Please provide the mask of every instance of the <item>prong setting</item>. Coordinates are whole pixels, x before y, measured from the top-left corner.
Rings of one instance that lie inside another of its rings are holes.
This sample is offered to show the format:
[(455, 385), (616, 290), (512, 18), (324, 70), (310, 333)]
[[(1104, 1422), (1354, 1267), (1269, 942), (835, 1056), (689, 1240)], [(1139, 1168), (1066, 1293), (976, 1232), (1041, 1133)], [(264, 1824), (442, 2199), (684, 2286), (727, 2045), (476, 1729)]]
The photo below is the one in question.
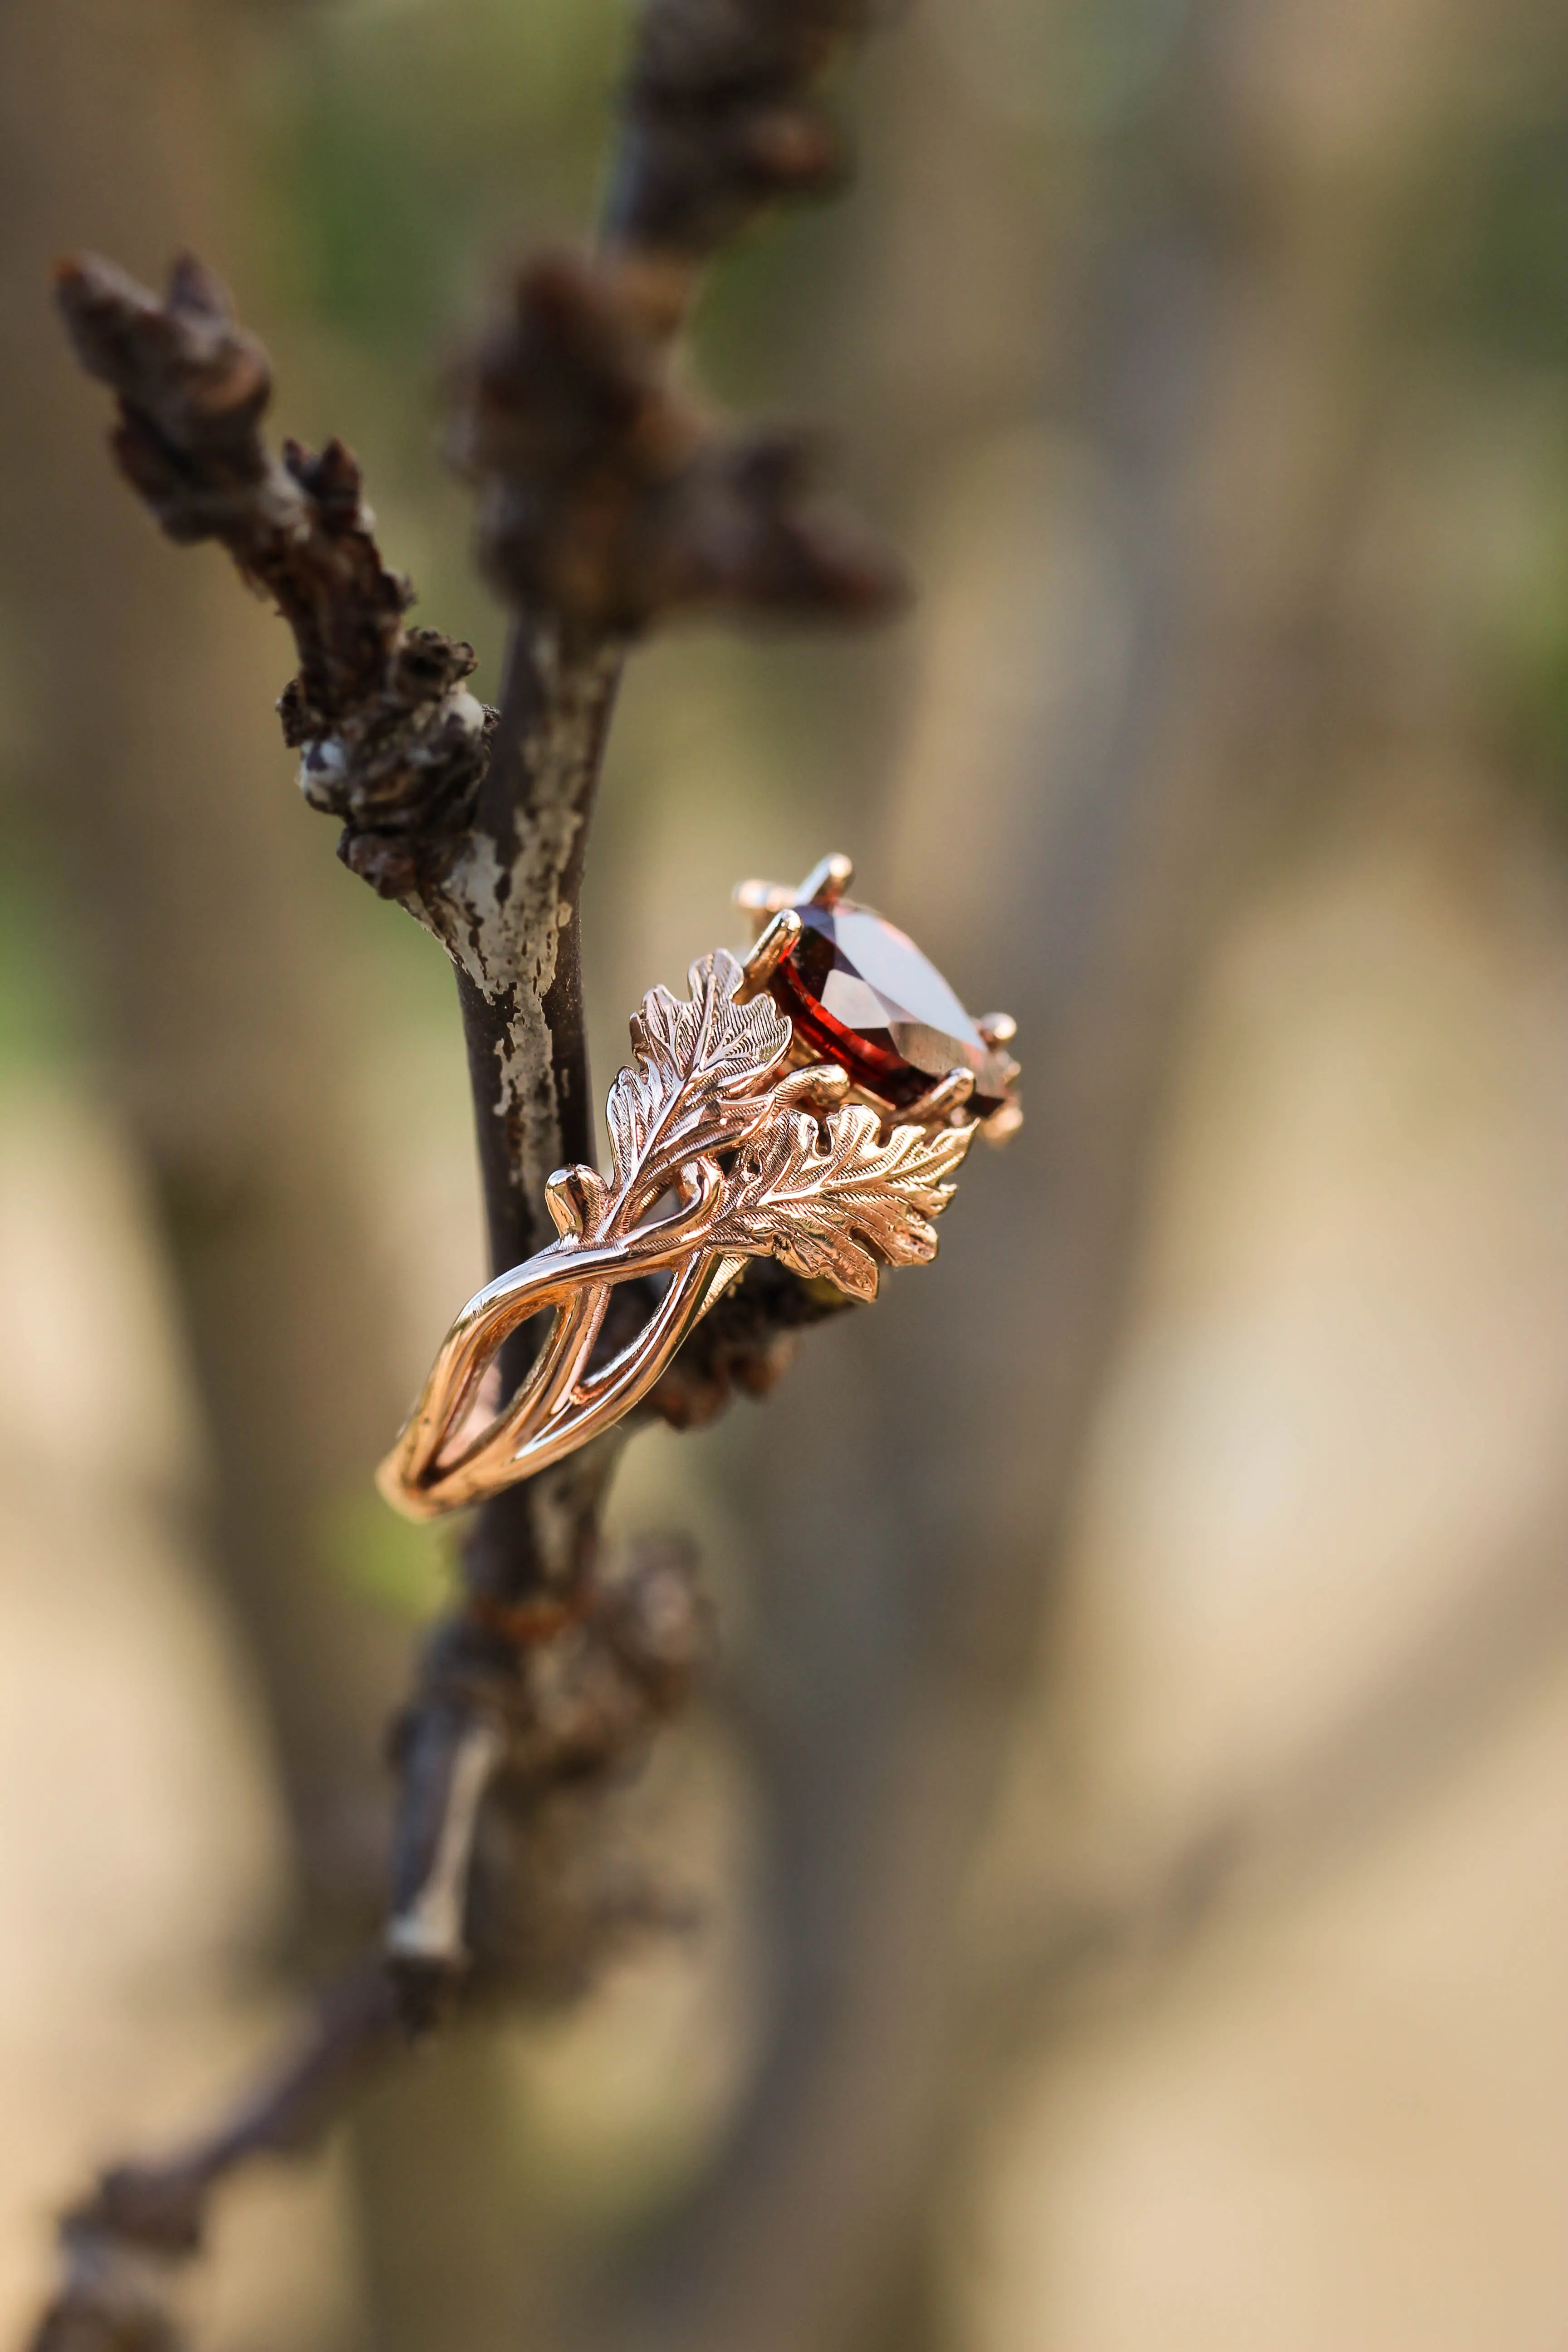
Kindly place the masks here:
[(999, 1148), (1008, 1142), (1024, 1123), (1024, 1111), (1016, 1101), (1007, 1101), (979, 1123), (981, 1134), (988, 1144)]
[(753, 927), (753, 938), (759, 938), (772, 917), (794, 904), (800, 894), (789, 887), (757, 878), (750, 878), (736, 885), (732, 893), (733, 903), (749, 916)]
[[(844, 905), (853, 880), (853, 861), (837, 851), (823, 858), (795, 888), (756, 878), (737, 885), (733, 899), (752, 919), (755, 945), (743, 964), (735, 1001), (743, 1005), (767, 990), (790, 1015), (796, 1030), (791, 1057), (797, 1070), (833, 1054), (837, 1041), (812, 1014), (820, 978), (794, 950), (805, 931), (846, 922), (879, 926), (882, 920), (870, 910)], [(948, 991), (949, 1028), (953, 1040), (967, 1038), (984, 1049), (985, 1062), (954, 1067), (909, 1099), (890, 1099), (901, 1087), (882, 1091), (877, 1056), (866, 1051), (848, 1066), (847, 1098), (876, 1111), (887, 1132), (900, 1123), (919, 1124), (930, 1130), (945, 1124), (976, 1124), (991, 1142), (1001, 1144), (1016, 1131), (1023, 1118), (1015, 1093), (1020, 1067), (1007, 1049), (1017, 1030), (1013, 1016), (998, 1011), (976, 1017), (965, 1013)], [(915, 956), (910, 942), (895, 932), (899, 952)]]
[(847, 891), (854, 878), (853, 862), (846, 854), (835, 852), (822, 859), (793, 895), (795, 901), (812, 903), (830, 908), (837, 904)]
[(772, 914), (742, 967), (741, 982), (736, 992), (735, 1002), (743, 1005), (763, 992), (779, 966), (793, 950), (803, 930), (801, 917), (788, 905)]
[(931, 1125), (944, 1120), (967, 1104), (974, 1092), (975, 1074), (968, 1067), (955, 1067), (920, 1097), (892, 1114), (899, 1122)]

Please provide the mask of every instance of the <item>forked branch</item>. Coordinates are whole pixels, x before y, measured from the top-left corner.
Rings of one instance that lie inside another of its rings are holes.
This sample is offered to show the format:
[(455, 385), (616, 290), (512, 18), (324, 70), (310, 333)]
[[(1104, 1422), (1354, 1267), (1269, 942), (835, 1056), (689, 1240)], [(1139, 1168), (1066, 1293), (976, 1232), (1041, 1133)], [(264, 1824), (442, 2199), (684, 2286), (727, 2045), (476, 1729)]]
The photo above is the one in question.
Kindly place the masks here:
[[(773, 201), (833, 185), (841, 147), (818, 89), (825, 68), (872, 16), (867, 0), (645, 0), (600, 250), (534, 258), (455, 378), (451, 450), (477, 487), (480, 563), (514, 614), (499, 713), (471, 694), (472, 649), (406, 620), (414, 592), (382, 559), (353, 456), (336, 440), (317, 453), (264, 439), (270, 364), (201, 264), (182, 258), (162, 299), (93, 257), (62, 266), (58, 297), (80, 360), (116, 395), (118, 465), (172, 539), (216, 541), (291, 626), (300, 667), (278, 705), (309, 803), (338, 819), (344, 862), (439, 938), (458, 971), (494, 1272), (504, 1272), (552, 1237), (545, 1187), (563, 1163), (595, 1161), (581, 987), (578, 908), (591, 807), (626, 647), (669, 613), (697, 609), (842, 622), (879, 616), (901, 596), (900, 569), (864, 531), (820, 501), (805, 441), (720, 426), (675, 380), (671, 349), (710, 254)], [(434, 1629), (394, 1743), (399, 1786), (386, 1958), (327, 2000), (312, 2042), (229, 2123), (167, 2166), (119, 2168), (65, 2224), (70, 2283), (42, 2327), (48, 2347), (151, 2347), (169, 2340), (166, 2305), (142, 2258), (175, 2263), (195, 2250), (211, 2192), (237, 2163), (292, 2147), (332, 2116), (366, 2065), (458, 1998), (513, 2000), (584, 1982), (615, 1935), (658, 1915), (658, 1900), (605, 1855), (605, 1791), (686, 1693), (706, 1639), (688, 1560), (647, 1546), (614, 1574), (599, 1564), (599, 1513), (623, 1432), (488, 1502), (467, 1538), (461, 1604)], [(647, 1401), (678, 1427), (709, 1420), (735, 1387), (759, 1394), (776, 1378), (798, 1329), (831, 1309), (820, 1287), (763, 1258), (700, 1327)], [(526, 1366), (502, 1353), (503, 1394)]]

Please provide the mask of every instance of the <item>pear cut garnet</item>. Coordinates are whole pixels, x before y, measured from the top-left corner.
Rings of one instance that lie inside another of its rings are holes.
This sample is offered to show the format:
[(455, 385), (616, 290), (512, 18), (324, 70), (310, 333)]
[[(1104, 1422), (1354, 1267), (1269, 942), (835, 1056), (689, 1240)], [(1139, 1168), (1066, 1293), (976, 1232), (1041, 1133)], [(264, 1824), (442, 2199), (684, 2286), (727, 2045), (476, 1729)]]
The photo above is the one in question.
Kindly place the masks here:
[(816, 899), (796, 904), (803, 933), (768, 984), (774, 1000), (816, 1057), (841, 1064), (855, 1085), (899, 1108), (911, 1103), (955, 1067), (969, 1067), (977, 1079), (971, 1107), (983, 1117), (999, 1107), (1006, 1092), (1008, 1057), (989, 1046), (947, 982), (901, 930), (867, 908), (842, 898), (830, 905)]

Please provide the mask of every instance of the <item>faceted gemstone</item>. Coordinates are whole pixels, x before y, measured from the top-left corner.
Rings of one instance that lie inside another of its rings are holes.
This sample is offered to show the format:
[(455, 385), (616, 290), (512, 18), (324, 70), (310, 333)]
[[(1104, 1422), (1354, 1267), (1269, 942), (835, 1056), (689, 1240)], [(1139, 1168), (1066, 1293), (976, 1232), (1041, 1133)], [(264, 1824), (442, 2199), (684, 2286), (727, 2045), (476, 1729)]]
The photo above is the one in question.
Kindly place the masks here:
[(975, 1072), (974, 1108), (983, 1115), (997, 1108), (1005, 1093), (1008, 1057), (988, 1046), (948, 983), (901, 930), (868, 908), (841, 898), (835, 905), (805, 901), (795, 906), (803, 926), (801, 937), (769, 984), (773, 998), (815, 1055), (844, 1066), (852, 1082), (898, 1108), (909, 1104), (957, 1066)]

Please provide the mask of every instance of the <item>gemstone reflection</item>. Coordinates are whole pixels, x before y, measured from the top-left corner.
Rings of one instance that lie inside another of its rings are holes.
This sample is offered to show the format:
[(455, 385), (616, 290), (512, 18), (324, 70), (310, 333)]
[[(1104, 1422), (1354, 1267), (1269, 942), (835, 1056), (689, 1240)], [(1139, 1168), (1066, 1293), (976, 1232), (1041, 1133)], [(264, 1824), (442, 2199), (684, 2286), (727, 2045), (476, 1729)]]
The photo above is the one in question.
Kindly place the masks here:
[(775, 1002), (793, 1020), (797, 1035), (821, 1058), (840, 1062), (855, 1084), (899, 1108), (910, 1103), (955, 1067), (970, 1067), (977, 1081), (972, 1107), (982, 1117), (997, 1108), (1005, 1096), (1009, 1057), (988, 1046), (949, 984), (901, 930), (871, 910), (843, 898), (832, 906), (815, 900), (796, 905), (803, 929), (799, 942), (768, 983)]

